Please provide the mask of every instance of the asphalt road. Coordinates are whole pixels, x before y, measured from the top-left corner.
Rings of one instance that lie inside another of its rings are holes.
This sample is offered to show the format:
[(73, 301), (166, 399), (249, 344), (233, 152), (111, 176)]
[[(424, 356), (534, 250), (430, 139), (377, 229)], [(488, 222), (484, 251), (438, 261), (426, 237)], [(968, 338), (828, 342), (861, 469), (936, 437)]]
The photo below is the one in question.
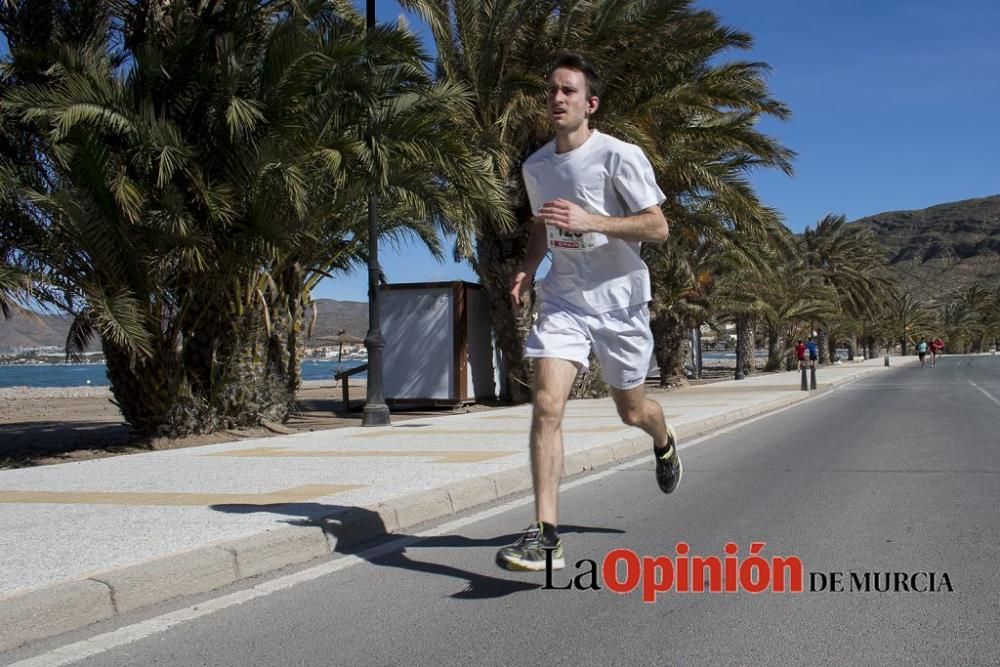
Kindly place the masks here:
[[(495, 549), (512, 540), (531, 519), (531, 504), (499, 505), (485, 518), (451, 524), (429, 538), (344, 560), (337, 570), (151, 634), (74, 664), (92, 666), (177, 665), (676, 664), (1000, 664), (1000, 357), (944, 357), (936, 368), (904, 367), (858, 381), (782, 412), (747, 423), (683, 449), (684, 482), (675, 494), (663, 497), (656, 487), (651, 459), (574, 480), (562, 494), (562, 531), (569, 568), (551, 579), (559, 587), (578, 576), (588, 585), (593, 578), (571, 565), (585, 558), (600, 563), (608, 552), (624, 547), (641, 556), (676, 556), (676, 542), (688, 543), (691, 555), (725, 557), (724, 544), (734, 542), (743, 560), (752, 542), (766, 542), (761, 556), (798, 556), (803, 566), (804, 592), (723, 593), (666, 591), (644, 604), (641, 589), (618, 595), (598, 576), (602, 590), (545, 590), (545, 574), (510, 574), (493, 565)], [(885, 573), (935, 573), (916, 578), (917, 588), (937, 587), (935, 592), (873, 590)], [(850, 591), (852, 572), (860, 582), (868, 572), (872, 591)], [(829, 591), (830, 572), (842, 573), (843, 591)]]

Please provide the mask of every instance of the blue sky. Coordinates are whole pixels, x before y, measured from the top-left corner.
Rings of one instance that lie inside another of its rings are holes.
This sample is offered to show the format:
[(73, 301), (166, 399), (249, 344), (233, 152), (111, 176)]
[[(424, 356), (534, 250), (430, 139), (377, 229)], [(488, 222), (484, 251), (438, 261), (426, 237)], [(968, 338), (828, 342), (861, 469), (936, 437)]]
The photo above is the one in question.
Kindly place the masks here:
[[(995, 0), (959, 0), (953, 3), (919, 0), (698, 0), (697, 6), (715, 10), (726, 24), (748, 31), (755, 37), (755, 49), (732, 57), (768, 62), (773, 68), (769, 81), (774, 95), (788, 104), (794, 114), (791, 122), (765, 122), (761, 127), (798, 153), (795, 177), (760, 173), (752, 179), (764, 201), (782, 212), (789, 227), (799, 232), (828, 213), (841, 213), (852, 219), (884, 211), (923, 208), (934, 204), (1000, 193), (1000, 172), (995, 165), (1000, 147), (1000, 51), (1000, 3)], [(416, 244), (398, 248), (382, 247), (382, 266), (390, 282), (457, 280), (478, 280), (465, 264), (438, 263)], [(366, 272), (361, 270), (352, 275), (325, 281), (314, 292), (314, 297), (367, 302)], [(401, 11), (394, 1), (378, 0), (379, 20), (394, 21)]]

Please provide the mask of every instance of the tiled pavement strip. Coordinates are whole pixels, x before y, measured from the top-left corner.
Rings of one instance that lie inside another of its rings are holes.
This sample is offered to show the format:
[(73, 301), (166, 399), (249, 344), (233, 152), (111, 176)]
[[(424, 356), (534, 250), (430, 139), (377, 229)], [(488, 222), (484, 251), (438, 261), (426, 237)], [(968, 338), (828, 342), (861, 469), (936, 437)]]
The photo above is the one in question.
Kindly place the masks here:
[[(337, 546), (391, 532), (403, 532), (415, 525), (531, 488), (527, 441), (530, 406), (418, 419), (383, 428), (355, 427), (0, 472), (0, 651), (33, 639), (50, 636), (177, 596), (200, 593), (286, 566), (329, 556)], [(751, 376), (741, 382), (727, 381), (654, 394), (682, 440), (806, 399), (817, 392), (801, 392), (798, 372)], [(640, 430), (621, 425), (611, 399), (572, 401), (567, 407), (564, 431), (567, 476), (649, 452), (651, 441)], [(819, 369), (819, 391), (883, 369), (882, 359)]]

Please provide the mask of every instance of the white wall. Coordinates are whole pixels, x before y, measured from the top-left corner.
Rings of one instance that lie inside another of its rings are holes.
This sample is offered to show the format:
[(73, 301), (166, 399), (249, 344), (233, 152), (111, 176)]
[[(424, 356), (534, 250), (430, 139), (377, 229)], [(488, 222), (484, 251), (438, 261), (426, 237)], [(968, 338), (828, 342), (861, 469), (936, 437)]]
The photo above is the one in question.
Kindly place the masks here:
[(383, 354), (385, 399), (432, 399), (449, 400), (454, 396), (453, 339), (453, 313), (452, 292), (450, 288), (385, 290), (379, 294), (381, 329), (386, 342)]

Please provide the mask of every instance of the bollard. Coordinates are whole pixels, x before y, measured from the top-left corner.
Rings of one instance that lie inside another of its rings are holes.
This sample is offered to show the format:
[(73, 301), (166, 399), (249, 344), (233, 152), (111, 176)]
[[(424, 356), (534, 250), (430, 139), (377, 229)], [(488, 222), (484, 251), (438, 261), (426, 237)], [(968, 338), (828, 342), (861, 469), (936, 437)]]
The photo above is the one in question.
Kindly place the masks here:
[(815, 365), (811, 366), (810, 379), (810, 389), (814, 390), (817, 388), (816, 379), (816, 370)]
[(808, 391), (807, 371), (805, 365), (801, 366), (801, 391)]
[(886, 367), (890, 367), (890, 363), (889, 356), (887, 353), (884, 358), (884, 366)]

